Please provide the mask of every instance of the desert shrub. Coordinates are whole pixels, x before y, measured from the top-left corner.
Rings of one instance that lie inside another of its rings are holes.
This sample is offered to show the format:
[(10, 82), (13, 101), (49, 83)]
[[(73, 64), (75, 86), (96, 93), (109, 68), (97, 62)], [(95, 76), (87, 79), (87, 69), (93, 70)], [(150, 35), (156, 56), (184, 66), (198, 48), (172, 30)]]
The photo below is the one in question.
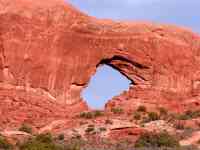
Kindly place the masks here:
[(8, 150), (12, 149), (12, 145), (8, 143), (8, 141), (4, 138), (0, 136), (0, 149), (7, 150)]
[(177, 119), (182, 120), (187, 120), (192, 118), (192, 116), (193, 116), (191, 111), (187, 111), (182, 114), (178, 114), (177, 116)]
[(94, 129), (93, 127), (89, 127), (84, 131), (88, 133), (89, 133), (95, 130)]
[(111, 111), (112, 112), (115, 114), (122, 114), (124, 112), (122, 108), (116, 107), (117, 108), (112, 108)]
[(53, 142), (53, 139), (51, 134), (50, 133), (46, 133), (44, 134), (40, 134), (36, 136), (36, 140), (42, 142), (46, 143), (50, 143)]
[(141, 114), (137, 112), (136, 111), (133, 115), (134, 119), (136, 120), (140, 120), (141, 118)]
[(93, 112), (94, 117), (99, 117), (104, 115), (105, 114), (101, 111), (97, 110)]
[(82, 137), (79, 133), (75, 133), (72, 137), (72, 139), (81, 139)]
[(84, 131), (87, 133), (91, 133), (95, 131), (95, 129), (94, 125), (88, 125), (87, 129)]
[[(77, 139), (72, 139), (66, 142), (64, 146), (64, 150), (83, 150), (84, 144), (85, 146), (85, 141), (83, 139), (79, 138)], [(84, 150), (86, 150), (85, 148)]]
[(138, 107), (137, 110), (139, 112), (146, 112), (147, 111), (145, 106), (142, 105)]
[(65, 149), (68, 150), (81, 150), (81, 145), (80, 145), (77, 143), (70, 143), (66, 145), (65, 144)]
[(177, 119), (180, 120), (187, 120), (191, 118), (185, 114), (181, 114), (177, 116)]
[(94, 124), (90, 124), (89, 126), (88, 124), (88, 127), (93, 128), (96, 126)]
[(185, 112), (184, 113), (177, 116), (177, 119), (182, 120), (187, 120), (195, 118), (200, 117), (200, 111), (191, 111), (189, 110)]
[(58, 140), (64, 140), (65, 139), (65, 135), (63, 134), (59, 134), (58, 136)]
[(107, 119), (106, 121), (105, 119), (105, 124), (109, 124), (112, 125), (113, 124), (112, 120)]
[(165, 108), (161, 107), (159, 108), (159, 112), (161, 116), (165, 116), (168, 115), (168, 112)]
[(159, 115), (157, 114), (159, 113), (153, 112), (149, 112), (148, 115), (148, 121), (155, 121), (160, 119)]
[(32, 129), (29, 125), (25, 124), (21, 124), (23, 125), (19, 128), (19, 131), (25, 132), (31, 134), (32, 134)]
[(95, 110), (97, 111), (89, 112), (81, 112), (80, 115), (81, 118), (90, 119), (102, 116), (105, 114), (101, 111)]
[(160, 118), (159, 114), (155, 112), (148, 112), (147, 116), (144, 116), (142, 120), (142, 123), (147, 123), (153, 121), (159, 120)]
[(176, 139), (176, 138), (170, 135), (166, 132), (161, 132), (163, 133), (145, 133), (142, 135), (141, 136), (136, 142), (135, 147), (140, 148), (145, 147), (149, 148), (147, 147), (174, 147), (172, 148), (177, 147), (179, 147), (179, 143)]
[(105, 127), (101, 127), (98, 129), (102, 132), (106, 131), (107, 129)]
[(34, 138), (29, 140), (20, 146), (20, 150), (62, 150), (62, 148), (54, 143), (53, 139), (50, 133), (46, 133), (48, 134), (42, 134), (38, 135)]
[(94, 118), (93, 117), (92, 113), (90, 112), (81, 112), (80, 115), (81, 118), (90, 119)]

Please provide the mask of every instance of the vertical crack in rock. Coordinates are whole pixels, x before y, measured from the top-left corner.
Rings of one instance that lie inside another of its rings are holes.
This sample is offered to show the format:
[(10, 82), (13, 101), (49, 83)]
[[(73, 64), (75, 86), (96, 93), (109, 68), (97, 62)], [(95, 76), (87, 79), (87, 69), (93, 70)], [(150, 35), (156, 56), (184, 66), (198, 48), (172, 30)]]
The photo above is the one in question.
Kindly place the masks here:
[(3, 38), (1, 32), (0, 35), (0, 59), (1, 63), (0, 61), (1, 65), (0, 63), (1, 67), (0, 65), (1, 71), (1, 78), (0, 80), (4, 82), (10, 83), (14, 81), (14, 78), (11, 72), (10, 71), (6, 56), (5, 55), (5, 51), (3, 43)]

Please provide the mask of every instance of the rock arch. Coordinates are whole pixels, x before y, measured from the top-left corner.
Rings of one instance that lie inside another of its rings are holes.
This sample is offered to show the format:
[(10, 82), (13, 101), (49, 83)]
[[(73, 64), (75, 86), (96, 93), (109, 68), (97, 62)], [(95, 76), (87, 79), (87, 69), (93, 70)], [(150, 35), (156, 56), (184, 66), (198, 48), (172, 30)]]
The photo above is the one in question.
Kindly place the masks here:
[[(1, 42), (5, 50), (5, 55), (9, 68), (9, 74), (13, 77), (12, 80), (3, 78), (1, 79), (3, 88), (5, 83), (9, 82), (14, 89), (23, 89), (27, 84), (29, 90), (38, 93), (42, 93), (46, 95), (57, 102), (71, 105), (80, 102), (80, 92), (87, 84), (90, 78), (100, 63), (106, 63), (118, 70), (137, 85), (143, 95), (149, 91), (153, 92), (149, 96), (149, 101), (156, 95), (165, 95), (162, 93), (172, 93), (179, 97), (186, 98), (191, 97), (193, 87), (198, 87), (197, 85), (193, 86), (192, 83), (198, 83), (199, 76), (197, 76), (200, 65), (199, 53), (200, 49), (200, 37), (187, 29), (180, 28), (173, 26), (148, 23), (118, 22), (107, 20), (102, 20), (83, 14), (69, 4), (58, 1), (54, 2), (48, 1), (53, 5), (49, 5), (41, 9), (39, 4), (35, 1), (17, 0), (13, 1), (5, 0), (9, 3), (0, 3), (1, 8), (5, 8), (0, 11), (0, 30), (2, 38)], [(60, 11), (61, 19), (55, 19), (54, 13), (59, 16)], [(37, 5), (29, 5), (34, 2)], [(162, 96), (161, 99), (167, 96)], [(37, 9), (41, 11), (34, 11)]]

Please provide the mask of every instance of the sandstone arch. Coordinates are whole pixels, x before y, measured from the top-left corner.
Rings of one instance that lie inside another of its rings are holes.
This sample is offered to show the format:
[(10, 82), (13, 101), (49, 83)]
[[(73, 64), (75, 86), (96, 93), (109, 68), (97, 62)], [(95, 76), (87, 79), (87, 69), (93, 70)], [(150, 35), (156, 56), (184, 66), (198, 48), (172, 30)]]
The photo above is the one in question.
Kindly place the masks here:
[[(115, 69), (125, 76), (125, 77), (131, 81), (131, 84), (135, 85), (142, 84), (141, 82), (146, 80), (146, 79), (136, 73), (137, 72), (136, 70), (143, 69), (148, 69), (148, 67), (138, 63), (130, 60), (126, 58), (125, 58), (122, 56), (121, 56), (116, 55), (111, 58), (106, 59), (102, 59), (98, 65), (97, 63), (97, 68), (100, 65), (105, 64), (112, 67), (114, 69)], [(134, 69), (130, 74), (130, 68), (135, 68), (135, 70)]]
[[(95, 71), (98, 64), (104, 61), (121, 72), (139, 87), (134, 90), (130, 88), (129, 95), (138, 95), (142, 100), (144, 95), (145, 102), (152, 99), (163, 99), (170, 98), (166, 95), (174, 95), (178, 97), (182, 100), (192, 97), (194, 88), (199, 81), (200, 59), (199, 55), (200, 51), (200, 37), (187, 29), (180, 28), (173, 26), (148, 23), (118, 22), (107, 20), (101, 20), (87, 15), (80, 12), (69, 4), (59, 1), (47, 1), (48, 5), (40, 4), (38, 0), (33, 1), (29, 0), (5, 0), (0, 3), (0, 29), (1, 35), (0, 46), (4, 49), (6, 64), (3, 68), (7, 67), (7, 76), (0, 77), (2, 89), (26, 90), (24, 92), (41, 93), (56, 102), (69, 105), (75, 104), (81, 101), (80, 94), (81, 90), (87, 85), (91, 76)], [(139, 94), (136, 94), (138, 88)]]

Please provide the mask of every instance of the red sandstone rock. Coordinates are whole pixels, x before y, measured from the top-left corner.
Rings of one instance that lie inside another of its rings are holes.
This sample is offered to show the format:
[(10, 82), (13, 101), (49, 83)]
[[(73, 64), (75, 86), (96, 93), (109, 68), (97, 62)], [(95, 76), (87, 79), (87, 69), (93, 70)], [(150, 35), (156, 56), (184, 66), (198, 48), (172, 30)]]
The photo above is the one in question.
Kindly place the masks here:
[(24, 132), (18, 131), (3, 131), (5, 132), (0, 132), (1, 136), (5, 137), (8, 142), (13, 145), (20, 144), (24, 142), (25, 141), (26, 141), (32, 137), (33, 136), (29, 134)]
[(148, 23), (120, 22), (116, 22), (108, 20), (100, 20), (86, 15), (80, 12), (69, 4), (61, 0), (0, 0), (0, 90), (0, 112), (3, 116), (0, 120), (1, 128), (4, 128), (10, 124), (14, 126), (22, 122), (27, 121), (33, 123), (37, 126), (58, 119), (66, 118), (68, 115), (88, 109), (80, 97), (80, 93), (87, 85), (90, 79), (100, 64), (106, 64), (111, 66), (123, 74), (132, 81), (133, 87), (127, 92), (115, 98), (107, 104), (107, 109), (113, 105), (120, 105), (126, 110), (131, 110), (140, 105), (146, 105), (152, 109), (159, 106), (165, 107), (171, 110), (180, 112), (186, 109), (188, 102), (192, 105), (198, 103), (200, 88), (200, 37), (187, 29), (180, 28), (173, 26)]
[(124, 140), (125, 139), (129, 140), (133, 142), (137, 142), (136, 141), (140, 136), (142, 134), (146, 132), (148, 132), (141, 128), (123, 128), (125, 129), (117, 130), (111, 130), (111, 132), (109, 134), (109, 138), (115, 140), (119, 142), (120, 140)]

